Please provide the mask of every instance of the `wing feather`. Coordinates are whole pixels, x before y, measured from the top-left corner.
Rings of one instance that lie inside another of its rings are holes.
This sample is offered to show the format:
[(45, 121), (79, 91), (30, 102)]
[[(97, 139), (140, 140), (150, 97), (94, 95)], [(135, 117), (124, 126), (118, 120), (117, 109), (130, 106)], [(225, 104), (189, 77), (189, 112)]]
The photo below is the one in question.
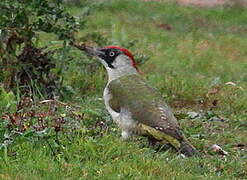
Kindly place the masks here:
[(131, 112), (133, 119), (145, 125), (152, 127), (156, 129), (172, 136), (177, 139), (181, 139), (182, 138), (179, 127), (178, 123), (171, 110), (167, 104), (162, 100), (162, 96), (153, 88), (147, 85), (145, 81), (138, 75), (128, 75), (130, 76), (125, 76), (115, 80), (111, 81), (108, 86), (109, 90), (113, 96), (111, 101), (116, 103), (111, 103), (114, 108), (113, 109), (119, 112), (121, 107), (126, 108)]

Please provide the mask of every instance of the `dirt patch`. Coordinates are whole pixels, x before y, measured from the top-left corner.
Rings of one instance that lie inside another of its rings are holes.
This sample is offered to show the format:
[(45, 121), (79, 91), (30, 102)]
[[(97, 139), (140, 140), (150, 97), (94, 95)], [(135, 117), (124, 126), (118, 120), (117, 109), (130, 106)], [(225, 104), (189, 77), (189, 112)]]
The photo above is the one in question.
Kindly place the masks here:
[(167, 31), (171, 31), (172, 30), (172, 26), (168, 24), (156, 24), (156, 27)]
[(219, 6), (227, 4), (229, 4), (232, 2), (229, 0), (178, 0), (178, 3), (184, 5), (194, 5), (204, 7), (210, 7)]
[[(247, 7), (247, 0), (176, 0), (179, 4), (184, 5), (193, 5), (203, 7), (212, 7), (226, 5), (238, 5), (242, 7)], [(144, 1), (148, 1), (165, 2), (172, 2), (172, 0), (141, 0)]]

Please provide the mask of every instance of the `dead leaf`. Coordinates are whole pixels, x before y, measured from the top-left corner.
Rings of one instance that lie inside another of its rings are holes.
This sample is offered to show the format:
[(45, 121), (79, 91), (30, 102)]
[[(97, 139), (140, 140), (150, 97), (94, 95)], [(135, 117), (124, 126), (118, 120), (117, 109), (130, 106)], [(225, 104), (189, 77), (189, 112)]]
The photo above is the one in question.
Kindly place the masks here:
[(206, 96), (208, 99), (210, 95), (218, 94), (221, 88), (219, 87), (215, 87), (213, 88), (208, 90), (207, 94), (206, 95)]
[(222, 149), (219, 145), (215, 144), (211, 146), (211, 148), (213, 152), (217, 152), (218, 154), (222, 155), (226, 156), (224, 155), (228, 155), (228, 152)]
[(164, 30), (171, 31), (172, 30), (172, 26), (168, 24), (156, 24), (156, 27), (159, 28), (163, 29)]
[(225, 85), (229, 85), (236, 86), (236, 83), (232, 82), (226, 82)]
[(242, 143), (234, 145), (233, 149), (236, 150), (243, 150), (247, 147), (246, 146), (245, 144), (240, 144)]

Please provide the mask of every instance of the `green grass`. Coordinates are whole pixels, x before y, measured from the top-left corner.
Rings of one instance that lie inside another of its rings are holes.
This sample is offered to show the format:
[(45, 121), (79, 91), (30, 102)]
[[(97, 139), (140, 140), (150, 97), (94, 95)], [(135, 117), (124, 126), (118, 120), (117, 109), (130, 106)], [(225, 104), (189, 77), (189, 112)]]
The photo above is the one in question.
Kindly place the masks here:
[[(89, 74), (81, 68), (78, 63), (83, 56), (75, 49), (72, 55), (74, 57), (64, 75), (66, 85), (71, 86), (74, 92), (71, 100), (67, 97), (66, 101), (80, 107), (78, 112), (84, 115), (79, 124), (81, 128), (76, 128), (71, 134), (60, 133), (58, 144), (55, 137), (35, 139), (29, 138), (17, 138), (15, 142), (6, 149), (1, 148), (0, 165), (0, 179), (200, 179), (247, 179), (247, 173), (247, 85), (247, 35), (247, 10), (237, 7), (222, 7), (206, 9), (181, 6), (171, 3), (148, 2), (133, 0), (110, 0), (100, 4), (87, 21), (86, 30), (81, 31), (80, 34), (91, 32), (101, 33), (112, 44), (123, 46), (128, 46), (129, 42), (136, 41), (134, 46), (129, 49), (135, 54), (144, 54), (150, 58), (140, 68), (147, 80), (160, 91), (164, 98), (172, 107), (175, 113), (184, 117), (179, 120), (182, 128), (190, 141), (204, 154), (197, 158), (182, 158), (169, 148), (155, 149), (148, 146), (146, 140), (142, 138), (138, 138), (125, 142), (120, 139), (120, 132), (105, 110), (100, 98), (107, 78), (103, 68), (99, 68), (93, 73)], [(191, 120), (185, 114), (190, 111), (206, 113), (213, 112), (215, 117), (221, 117), (227, 121), (222, 122), (212, 121), (206, 116)], [(212, 153), (208, 148), (214, 144), (218, 144), (230, 154), (225, 157)], [(103, 130), (99, 127), (89, 130), (85, 127), (93, 126), (98, 121), (104, 121), (108, 128)], [(71, 12), (79, 16), (81, 12), (81, 8), (69, 7)], [(171, 30), (162, 29), (156, 26), (162, 24), (170, 24)], [(234, 82), (237, 86), (225, 85), (226, 82)], [(220, 89), (215, 93), (209, 93), (214, 89)], [(45, 37), (43, 44), (47, 43), (48, 37)], [(245, 145), (241, 148), (236, 148), (240, 144)], [(212, 104), (217, 101), (216, 105)]]

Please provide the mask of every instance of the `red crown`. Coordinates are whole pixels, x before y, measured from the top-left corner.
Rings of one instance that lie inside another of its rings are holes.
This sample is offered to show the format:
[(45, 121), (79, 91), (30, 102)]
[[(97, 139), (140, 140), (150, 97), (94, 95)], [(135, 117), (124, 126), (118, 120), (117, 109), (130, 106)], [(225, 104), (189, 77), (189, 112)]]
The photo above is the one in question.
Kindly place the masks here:
[(134, 67), (138, 70), (135, 62), (133, 54), (128, 50), (124, 48), (116, 46), (107, 46), (103, 48), (110, 48), (117, 49), (121, 51), (126, 55), (129, 56), (132, 62), (133, 67)]

